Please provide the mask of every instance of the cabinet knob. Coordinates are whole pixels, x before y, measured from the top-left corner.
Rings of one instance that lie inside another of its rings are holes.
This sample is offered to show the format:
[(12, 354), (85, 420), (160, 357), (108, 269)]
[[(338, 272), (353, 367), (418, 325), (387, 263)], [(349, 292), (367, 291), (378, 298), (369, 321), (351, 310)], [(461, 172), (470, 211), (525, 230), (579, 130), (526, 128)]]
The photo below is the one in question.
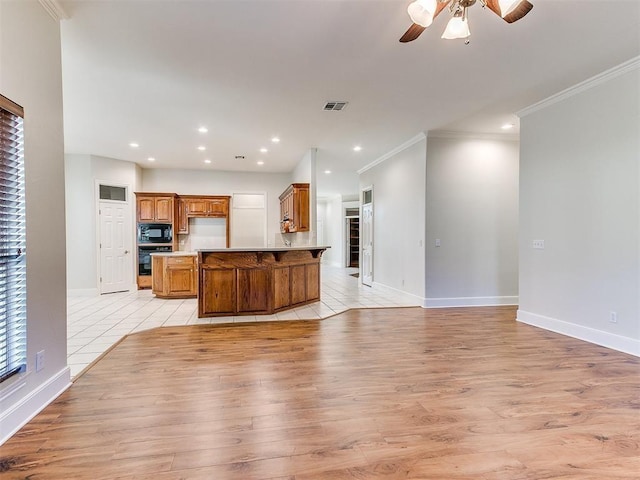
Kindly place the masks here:
[(125, 249), (124, 254), (128, 254), (129, 252), (130, 251), (126, 250)]

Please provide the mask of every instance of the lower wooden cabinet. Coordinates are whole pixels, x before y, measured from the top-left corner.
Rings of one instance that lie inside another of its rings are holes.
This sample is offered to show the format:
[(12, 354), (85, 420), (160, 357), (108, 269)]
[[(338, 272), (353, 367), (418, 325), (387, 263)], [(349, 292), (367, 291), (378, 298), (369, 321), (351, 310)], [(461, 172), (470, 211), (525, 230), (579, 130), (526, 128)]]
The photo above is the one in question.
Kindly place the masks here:
[(200, 275), (199, 279), (198, 312), (199, 317), (230, 315), (268, 314), (320, 300), (320, 256), (326, 247), (303, 250), (268, 252), (200, 251), (198, 263)]
[(287, 307), (291, 304), (290, 281), (290, 269), (289, 265), (284, 267), (273, 267), (273, 274), (274, 310), (278, 310)]
[(189, 298), (197, 296), (197, 276), (196, 257), (193, 255), (168, 256), (164, 255), (152, 255), (152, 292), (157, 296), (161, 298)]
[(199, 316), (226, 315), (233, 315), (236, 311), (236, 268), (216, 268), (209, 265), (204, 265), (200, 267), (200, 290), (201, 294), (199, 297)]
[(237, 268), (237, 305), (238, 313), (252, 313), (257, 314), (268, 313), (270, 308), (270, 297), (269, 292), (270, 288), (270, 271), (265, 268)]

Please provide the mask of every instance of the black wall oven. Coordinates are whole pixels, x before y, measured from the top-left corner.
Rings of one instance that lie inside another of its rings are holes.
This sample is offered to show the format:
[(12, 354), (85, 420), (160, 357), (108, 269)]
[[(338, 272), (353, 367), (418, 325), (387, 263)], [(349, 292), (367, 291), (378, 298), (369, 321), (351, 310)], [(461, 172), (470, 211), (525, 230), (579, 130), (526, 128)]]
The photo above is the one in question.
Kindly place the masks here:
[(173, 239), (172, 234), (172, 224), (146, 223), (138, 223), (138, 244), (145, 244), (171, 243)]
[(138, 246), (138, 274), (141, 276), (147, 276), (151, 275), (152, 262), (151, 261), (151, 253), (158, 252), (172, 252), (172, 246)]

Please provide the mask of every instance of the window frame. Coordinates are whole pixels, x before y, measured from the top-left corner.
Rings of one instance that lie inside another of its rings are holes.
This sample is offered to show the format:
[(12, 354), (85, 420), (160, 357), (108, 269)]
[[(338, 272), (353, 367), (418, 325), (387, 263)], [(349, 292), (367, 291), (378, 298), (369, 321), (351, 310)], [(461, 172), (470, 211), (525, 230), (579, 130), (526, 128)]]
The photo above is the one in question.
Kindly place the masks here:
[(0, 94), (0, 322), (0, 384), (20, 373), (24, 373), (27, 369), (26, 296), (26, 214), (24, 148), (24, 108)]

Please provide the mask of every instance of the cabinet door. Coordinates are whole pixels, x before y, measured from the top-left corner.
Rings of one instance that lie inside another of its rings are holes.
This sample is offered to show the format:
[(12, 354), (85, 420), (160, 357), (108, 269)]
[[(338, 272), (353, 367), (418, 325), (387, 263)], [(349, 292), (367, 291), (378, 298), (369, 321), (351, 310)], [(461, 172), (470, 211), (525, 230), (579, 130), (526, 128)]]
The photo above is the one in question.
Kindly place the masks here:
[(269, 270), (265, 268), (258, 268), (253, 267), (249, 268), (237, 268), (237, 286), (238, 312), (253, 312), (257, 313), (269, 311), (269, 296), (270, 291)]
[(305, 265), (295, 265), (290, 267), (290, 274), (291, 296), (291, 305), (304, 302), (306, 301), (306, 295), (305, 288), (306, 278)]
[(294, 218), (294, 222), (296, 227), (296, 231), (300, 232), (309, 231), (310, 224), (309, 219), (310, 215), (309, 206), (309, 192), (308, 188), (297, 188), (295, 191), (295, 204), (293, 208), (295, 213)]
[(168, 266), (166, 270), (168, 289), (168, 295), (185, 296), (195, 295), (196, 291), (194, 267), (187, 264), (182, 266)]
[(159, 197), (155, 199), (155, 220), (159, 222), (168, 223), (173, 223), (174, 219), (173, 210), (173, 199), (171, 198)]
[(306, 280), (306, 300), (309, 301), (315, 300), (319, 300), (320, 296), (320, 273), (319, 264), (308, 264), (305, 266)]
[(188, 199), (187, 202), (187, 209), (188, 215), (193, 216), (205, 216), (207, 212), (207, 202), (202, 199)]
[(200, 311), (202, 315), (225, 314), (231, 315), (235, 313), (236, 295), (236, 270), (233, 268), (210, 268), (207, 266), (201, 266), (200, 275), (200, 293), (199, 297)]
[(274, 267), (273, 272), (274, 294), (274, 310), (289, 306), (291, 302), (290, 299), (290, 268), (288, 267)]
[(139, 197), (137, 200), (138, 222), (151, 222), (155, 221), (155, 199), (151, 198)]
[(207, 214), (211, 216), (226, 217), (228, 212), (228, 204), (226, 200), (220, 199), (211, 199), (207, 201)]
[(187, 207), (187, 202), (181, 199), (179, 200), (178, 221), (178, 234), (189, 234), (188, 222)]

